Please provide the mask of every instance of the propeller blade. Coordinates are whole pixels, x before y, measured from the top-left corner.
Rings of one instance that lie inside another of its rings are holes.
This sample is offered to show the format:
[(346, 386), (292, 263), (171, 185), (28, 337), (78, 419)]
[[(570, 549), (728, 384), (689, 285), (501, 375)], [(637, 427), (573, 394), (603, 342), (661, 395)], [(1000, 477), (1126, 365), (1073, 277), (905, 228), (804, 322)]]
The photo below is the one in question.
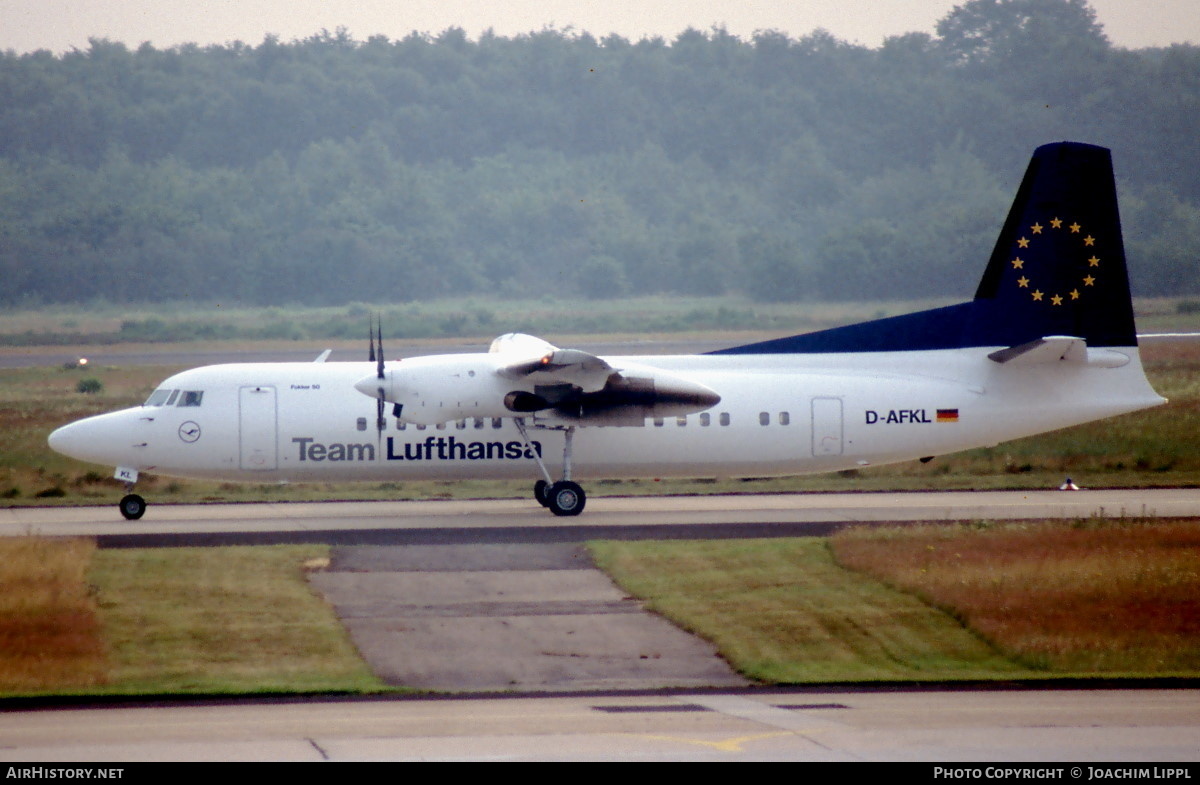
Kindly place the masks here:
[[(375, 335), (370, 336), (371, 352), (370, 360), (376, 362), (377, 378), (381, 381), (385, 379), (384, 351), (382, 341), (382, 319), (377, 316), (375, 331)], [(376, 390), (377, 435), (381, 438), (382, 434), (386, 427), (385, 410), (385, 389), (381, 383)]]
[(377, 325), (378, 333), (377, 378), (384, 379), (384, 355), (382, 341), (381, 318)]

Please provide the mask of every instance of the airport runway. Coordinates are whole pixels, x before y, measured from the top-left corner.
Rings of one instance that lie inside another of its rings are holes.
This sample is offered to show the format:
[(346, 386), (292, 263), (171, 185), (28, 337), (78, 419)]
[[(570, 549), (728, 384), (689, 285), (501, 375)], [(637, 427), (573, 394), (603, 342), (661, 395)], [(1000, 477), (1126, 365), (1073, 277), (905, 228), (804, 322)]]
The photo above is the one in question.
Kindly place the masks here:
[(828, 533), (832, 528), (857, 522), (1110, 517), (1200, 517), (1200, 489), (1133, 489), (1125, 490), (836, 493), (690, 496), (590, 497), (586, 511), (578, 518), (556, 518), (529, 499), (501, 500), (287, 503), (186, 505), (157, 504), (151, 495), (145, 518), (131, 523), (121, 518), (114, 503), (100, 507), (0, 508), (0, 535), (100, 536), (105, 547), (192, 544), (291, 542), (327, 542), (333, 544), (395, 544), (421, 542), (558, 542), (600, 538), (797, 536)]
[(1020, 769), (1038, 761), (1060, 770), (1056, 780), (1091, 779), (1090, 767), (1113, 770), (1102, 761), (1177, 769), (1199, 776), (1200, 702), (1187, 690), (991, 690), (853, 691), (760, 689), (659, 694), (485, 697), (418, 699), (221, 702), (0, 712), (0, 761), (38, 762), (104, 761), (106, 766), (128, 761), (499, 761), (503, 760), (688, 761), (926, 761), (933, 780), (933, 766), (961, 761)]

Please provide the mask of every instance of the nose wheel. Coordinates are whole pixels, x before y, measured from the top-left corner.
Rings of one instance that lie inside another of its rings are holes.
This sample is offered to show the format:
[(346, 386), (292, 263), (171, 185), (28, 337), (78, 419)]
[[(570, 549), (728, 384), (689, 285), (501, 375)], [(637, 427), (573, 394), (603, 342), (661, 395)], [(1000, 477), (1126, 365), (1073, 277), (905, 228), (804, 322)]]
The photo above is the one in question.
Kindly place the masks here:
[(130, 493), (123, 497), (119, 503), (119, 509), (123, 516), (128, 520), (138, 520), (144, 515), (147, 505), (144, 499), (139, 495)]

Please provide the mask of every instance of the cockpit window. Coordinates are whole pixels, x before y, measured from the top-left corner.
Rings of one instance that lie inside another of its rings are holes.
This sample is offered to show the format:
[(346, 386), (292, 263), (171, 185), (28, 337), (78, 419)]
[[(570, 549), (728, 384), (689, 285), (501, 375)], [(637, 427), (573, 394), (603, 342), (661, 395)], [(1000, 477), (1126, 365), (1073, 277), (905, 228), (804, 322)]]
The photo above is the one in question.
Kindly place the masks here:
[(168, 399), (173, 397), (179, 391), (164, 389), (158, 389), (152, 393), (143, 405), (149, 407), (155, 407), (168, 405)]
[(200, 406), (203, 395), (203, 391), (183, 391), (178, 400), (176, 405), (182, 407), (196, 407)]

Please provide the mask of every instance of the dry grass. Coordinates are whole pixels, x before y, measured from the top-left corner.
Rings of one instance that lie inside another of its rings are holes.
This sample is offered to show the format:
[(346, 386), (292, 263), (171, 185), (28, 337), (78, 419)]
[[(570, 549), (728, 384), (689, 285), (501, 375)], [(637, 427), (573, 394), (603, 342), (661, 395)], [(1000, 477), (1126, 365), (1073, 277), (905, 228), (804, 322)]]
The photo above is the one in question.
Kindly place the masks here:
[(1060, 672), (1167, 674), (1200, 672), (1200, 523), (1185, 521), (1121, 522), (1090, 522), (857, 530), (840, 533), (831, 540), (838, 563), (878, 578), (948, 612), (1005, 653), (1028, 666)]
[(62, 691), (101, 685), (107, 681), (108, 659), (97, 616), (97, 608), (86, 575), (95, 547), (91, 540), (75, 539), (0, 538), (0, 692)]
[(361, 660), (331, 608), (308, 587), (303, 570), (328, 559), (328, 547), (314, 545), (206, 548), (118, 549), (98, 551), (90, 572), (96, 585), (105, 635), (112, 650), (113, 684), (109, 691), (128, 693), (228, 693), (274, 691), (365, 691), (383, 687)]

